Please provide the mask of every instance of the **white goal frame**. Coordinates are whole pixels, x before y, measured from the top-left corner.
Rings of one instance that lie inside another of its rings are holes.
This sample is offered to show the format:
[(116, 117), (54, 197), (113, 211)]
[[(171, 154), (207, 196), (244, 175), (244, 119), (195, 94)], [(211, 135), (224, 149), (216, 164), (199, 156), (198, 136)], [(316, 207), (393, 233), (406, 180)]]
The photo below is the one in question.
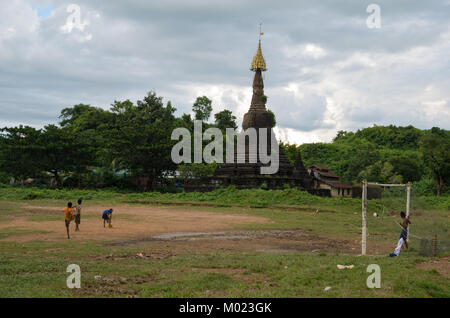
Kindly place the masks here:
[[(410, 182), (406, 184), (384, 184), (369, 182), (365, 179), (362, 183), (362, 230), (361, 251), (361, 255), (366, 255), (367, 235), (367, 185), (373, 185), (387, 187), (406, 187), (406, 216), (409, 217), (410, 213), (410, 204), (411, 184)], [(407, 233), (407, 242), (409, 242), (410, 232), (409, 226), (408, 224)]]

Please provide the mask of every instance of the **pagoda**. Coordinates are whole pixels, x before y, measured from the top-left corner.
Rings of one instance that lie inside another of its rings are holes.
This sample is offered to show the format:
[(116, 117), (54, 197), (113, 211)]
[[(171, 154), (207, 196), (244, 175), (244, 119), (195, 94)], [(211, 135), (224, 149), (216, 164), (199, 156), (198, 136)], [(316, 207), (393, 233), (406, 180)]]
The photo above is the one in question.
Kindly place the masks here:
[[(267, 71), (266, 64), (261, 47), (261, 36), (261, 32), (257, 50), (251, 64), (250, 70), (254, 72), (253, 85), (253, 93), (249, 111), (244, 115), (242, 125), (243, 132), (250, 128), (255, 128), (257, 132), (259, 128), (266, 128), (268, 133), (267, 143), (267, 148), (269, 152), (274, 149), (278, 152), (279, 168), (275, 174), (261, 174), (261, 167), (269, 164), (263, 164), (258, 156), (256, 163), (250, 163), (249, 157), (253, 154), (258, 153), (259, 141), (253, 145), (246, 143), (245, 148), (245, 153), (238, 153), (236, 144), (234, 150), (234, 163), (225, 163), (216, 169), (214, 176), (210, 180), (208, 189), (233, 185), (237, 188), (253, 188), (282, 189), (287, 186), (299, 188), (313, 191), (313, 181), (307, 172), (302, 162), (300, 155), (296, 157), (294, 165), (288, 160), (282, 149), (277, 144), (275, 148), (271, 148), (271, 140), (277, 141), (270, 138), (270, 134), (273, 134), (272, 128), (274, 127), (274, 115), (266, 110), (266, 102), (267, 98), (264, 94), (264, 85), (262, 73)], [(238, 160), (238, 156), (245, 155), (245, 160)], [(252, 152), (252, 147), (256, 148), (256, 152)]]

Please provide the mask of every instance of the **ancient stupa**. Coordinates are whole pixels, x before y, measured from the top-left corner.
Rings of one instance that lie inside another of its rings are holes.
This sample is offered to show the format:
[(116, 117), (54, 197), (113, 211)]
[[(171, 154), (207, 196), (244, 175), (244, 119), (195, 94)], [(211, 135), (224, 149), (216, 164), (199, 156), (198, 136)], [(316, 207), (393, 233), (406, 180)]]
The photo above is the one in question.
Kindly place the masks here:
[[(256, 163), (249, 163), (249, 155), (254, 154), (248, 150), (253, 146), (246, 143), (245, 156), (245, 163), (238, 163), (238, 154), (235, 146), (234, 155), (234, 163), (225, 163), (216, 169), (214, 176), (210, 180), (208, 188), (224, 187), (233, 185), (237, 188), (252, 188), (283, 189), (287, 185), (294, 187), (312, 191), (312, 179), (308, 174), (304, 167), (300, 156), (297, 157), (294, 164), (290, 163), (282, 149), (277, 147), (279, 152), (279, 170), (274, 174), (261, 174), (261, 166), (268, 166), (260, 162), (259, 156)], [(253, 94), (250, 107), (248, 111), (244, 116), (242, 126), (243, 132), (250, 128), (267, 128), (268, 134), (267, 140), (268, 144), (267, 149), (271, 149), (270, 144), (270, 133), (272, 133), (273, 123), (273, 115), (266, 108), (266, 98), (264, 94), (264, 85), (262, 73), (267, 70), (265, 61), (261, 47), (261, 37), (262, 33), (260, 33), (258, 48), (251, 64), (250, 70), (254, 72), (253, 87)], [(258, 142), (252, 147), (258, 147)]]

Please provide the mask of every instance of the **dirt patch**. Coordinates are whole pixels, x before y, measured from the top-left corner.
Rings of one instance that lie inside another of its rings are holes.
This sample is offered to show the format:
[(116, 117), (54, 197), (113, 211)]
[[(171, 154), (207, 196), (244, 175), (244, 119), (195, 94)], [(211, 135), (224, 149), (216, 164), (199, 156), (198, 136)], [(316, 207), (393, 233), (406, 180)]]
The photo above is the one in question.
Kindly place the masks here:
[(164, 233), (132, 240), (111, 242), (105, 243), (105, 245), (121, 246), (130, 245), (151, 241), (161, 241), (165, 242), (182, 241), (193, 241), (216, 240), (254, 240), (266, 238), (276, 239), (277, 238), (284, 238), (282, 239), (291, 238), (303, 238), (308, 236), (306, 230), (242, 230), (238, 231), (233, 231), (200, 232), (174, 232)]
[[(269, 219), (262, 217), (240, 214), (229, 214), (218, 212), (199, 211), (194, 209), (188, 209), (168, 207), (118, 205), (114, 207), (112, 223), (113, 228), (104, 228), (101, 213), (107, 206), (89, 206), (83, 207), (79, 233), (74, 231), (75, 224), (72, 222), (70, 227), (72, 240), (101, 240), (106, 241), (137, 238), (168, 232), (206, 232), (232, 229), (236, 225), (242, 225), (256, 223), (271, 223)], [(14, 227), (20, 227), (32, 231), (40, 230), (50, 232), (45, 234), (32, 234), (17, 236), (12, 235), (2, 240), (7, 241), (18, 241), (22, 242), (40, 240), (58, 240), (66, 238), (64, 220), (64, 215), (61, 208), (34, 206), (25, 206), (23, 211), (9, 221), (0, 223), (0, 232), (3, 228)], [(32, 215), (59, 216), (62, 221), (33, 221), (27, 218)]]
[[(133, 240), (106, 242), (105, 245), (114, 246), (125, 246), (139, 244), (144, 252), (144, 256), (169, 250), (173, 253), (177, 254), (182, 253), (209, 253), (213, 252), (235, 253), (238, 251), (242, 253), (253, 253), (257, 252), (268, 253), (290, 254), (301, 253), (338, 253), (343, 254), (356, 255), (360, 253), (360, 241), (354, 240), (341, 240), (331, 239), (313, 234), (310, 231), (298, 229), (296, 230), (257, 230), (223, 231), (202, 233), (186, 232), (165, 233)], [(381, 246), (372, 243), (368, 249), (369, 254), (381, 251), (385, 253), (392, 248), (391, 244), (385, 246)]]
[(445, 277), (448, 278), (450, 277), (450, 256), (447, 256), (435, 259), (434, 259), (430, 261), (417, 264), (417, 267), (421, 269), (428, 270), (435, 270)]
[[(268, 253), (334, 253), (358, 255), (361, 250), (359, 237), (354, 240), (333, 239), (314, 234), (310, 231), (301, 229), (283, 230), (232, 230), (238, 225), (255, 224), (270, 224), (271, 220), (264, 217), (241, 214), (202, 210), (191, 208), (153, 206), (119, 205), (114, 207), (113, 218), (113, 228), (104, 228), (100, 213), (107, 207), (86, 205), (82, 211), (80, 232), (75, 232), (73, 222), (70, 226), (72, 242), (80, 242), (92, 240), (101, 241), (104, 245), (115, 246), (130, 246), (138, 244), (142, 249), (142, 255), (130, 254), (97, 256), (107, 260), (118, 261), (129, 258), (156, 259), (165, 259), (180, 253), (225, 252), (236, 253), (237, 251), (245, 253), (263, 252)], [(20, 236), (12, 234), (0, 241), (10, 241), (23, 242), (40, 240), (44, 241), (67, 240), (64, 223), (64, 214), (60, 208), (28, 205), (22, 207), (23, 213), (17, 213), (11, 221), (0, 223), (0, 231), (9, 227), (19, 227), (24, 229)], [(371, 255), (390, 252), (393, 248), (392, 243), (369, 242), (367, 252)], [(30, 215), (60, 217), (61, 221), (43, 220), (35, 221), (29, 219)], [(39, 233), (39, 230), (48, 232)]]
[(257, 282), (263, 282), (268, 284), (272, 286), (272, 284), (268, 276), (264, 274), (260, 273), (251, 273), (241, 268), (201, 268), (195, 267), (190, 270), (194, 271), (198, 271), (210, 273), (215, 273), (224, 274), (239, 282), (247, 284), (251, 284)]

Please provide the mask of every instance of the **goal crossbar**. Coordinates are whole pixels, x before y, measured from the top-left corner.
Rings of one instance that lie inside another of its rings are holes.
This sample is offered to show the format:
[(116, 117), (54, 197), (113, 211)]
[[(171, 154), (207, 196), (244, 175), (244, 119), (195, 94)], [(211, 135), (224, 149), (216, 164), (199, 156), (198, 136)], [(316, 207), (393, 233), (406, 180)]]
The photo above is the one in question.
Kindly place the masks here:
[(367, 185), (374, 185), (386, 187), (405, 187), (409, 185), (407, 184), (385, 184), (379, 183), (367, 182)]

